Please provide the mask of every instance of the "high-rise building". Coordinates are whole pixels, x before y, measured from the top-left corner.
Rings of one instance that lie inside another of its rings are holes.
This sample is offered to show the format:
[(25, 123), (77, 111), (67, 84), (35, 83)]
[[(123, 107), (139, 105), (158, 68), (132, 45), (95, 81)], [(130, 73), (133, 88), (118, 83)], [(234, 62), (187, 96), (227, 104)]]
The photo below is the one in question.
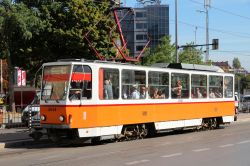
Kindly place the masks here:
[(150, 40), (150, 42), (149, 46), (151, 49), (155, 48), (159, 43), (160, 45), (160, 39), (164, 36), (168, 36), (169, 34), (169, 6), (167, 5), (162, 5), (156, 4), (158, 5), (150, 5), (140, 8), (135, 8), (134, 7), (133, 12), (126, 13), (128, 12), (123, 11), (121, 17), (120, 15), (123, 34), (127, 42), (127, 47), (129, 50), (130, 56), (135, 56), (139, 55), (139, 54), (149, 40)]

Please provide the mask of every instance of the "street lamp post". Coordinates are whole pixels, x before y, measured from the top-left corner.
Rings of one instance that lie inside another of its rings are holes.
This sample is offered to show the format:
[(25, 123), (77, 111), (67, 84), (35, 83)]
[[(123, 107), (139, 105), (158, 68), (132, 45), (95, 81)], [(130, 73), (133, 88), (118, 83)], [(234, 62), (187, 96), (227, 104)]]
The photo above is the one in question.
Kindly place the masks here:
[(175, 49), (176, 59), (176, 63), (179, 63), (178, 46), (178, 6), (177, 8), (178, 3), (177, 0), (175, 0)]
[(195, 32), (195, 39), (194, 43), (196, 44), (196, 39), (197, 35), (196, 37), (198, 27), (196, 25), (195, 29), (194, 34)]
[(206, 49), (205, 62), (207, 63), (209, 60), (209, 16), (208, 9), (210, 6), (210, 0), (204, 0), (204, 5), (205, 11), (201, 10), (196, 10), (201, 13), (205, 13), (206, 15)]
[(23, 72), (22, 68), (19, 68), (20, 71), (21, 69), (21, 111), (23, 108)]
[(3, 70), (2, 63), (2, 58), (1, 61), (1, 77), (0, 75), (1, 83), (1, 93), (3, 93), (3, 80), (2, 73), (3, 75), (2, 68)]
[(207, 63), (209, 60), (209, 44), (208, 46), (209, 42), (209, 18), (208, 9), (210, 6), (210, 0), (204, 0), (206, 17), (206, 53), (205, 62)]

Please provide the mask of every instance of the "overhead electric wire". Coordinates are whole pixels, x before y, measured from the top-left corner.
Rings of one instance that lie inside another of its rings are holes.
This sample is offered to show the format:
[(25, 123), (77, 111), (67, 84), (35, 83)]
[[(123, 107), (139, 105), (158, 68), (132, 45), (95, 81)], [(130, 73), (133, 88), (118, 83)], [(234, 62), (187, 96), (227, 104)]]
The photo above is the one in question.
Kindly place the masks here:
[[(229, 53), (230, 54), (231, 53), (235, 55), (236, 54), (240, 55), (241, 56), (250, 56), (249, 52), (250, 52), (250, 51), (247, 52), (231, 51), (233, 50), (228, 51), (226, 50), (212, 50), (210, 51), (216, 52)], [(247, 54), (244, 54), (245, 53)]]
[[(250, 38), (250, 33), (235, 32), (231, 31), (226, 31), (221, 29), (211, 28), (207, 28), (211, 31), (212, 31), (220, 33), (225, 34), (236, 37), (245, 38)], [(200, 25), (196, 25), (182, 21), (178, 21), (178, 23), (192, 27), (195, 27), (193, 28), (197, 27), (201, 29), (205, 29), (203, 30), (207, 29), (205, 27)], [(161, 18), (161, 16), (157, 16), (153, 14), (144, 13), (148, 16), (150, 16), (156, 18)], [(171, 22), (175, 22), (175, 20), (173, 19), (169, 19)], [(147, 21), (145, 20), (141, 20), (141, 22)], [(199, 1), (198, 3), (200, 4)], [(191, 1), (193, 0), (189, 0)]]
[[(210, 31), (212, 31), (220, 33), (229, 35), (243, 38), (250, 38), (250, 34), (238, 32), (230, 32), (218, 29), (213, 28), (209, 28)], [(191, 27), (195, 27), (193, 28), (197, 27), (203, 29), (207, 29), (203, 26), (196, 25), (181, 21), (178, 21), (178, 23), (180, 23), (184, 25), (190, 26)], [(175, 20), (171, 19), (170, 20), (170, 21), (175, 22)]]
[[(213, 28), (209, 28), (209, 30), (215, 32), (223, 34), (232, 36), (241, 38), (245, 38), (249, 39), (250, 38), (250, 34), (248, 33), (247, 33), (228, 31), (220, 29)], [(243, 51), (225, 50), (211, 50), (212, 52), (217, 53), (226, 53), (230, 55), (228, 56), (232, 56), (230, 54), (234, 55), (237, 54), (241, 56), (243, 56), (250, 57), (249, 51)], [(210, 5), (210, 8), (212, 8), (221, 12), (222, 12), (238, 17), (248, 20), (250, 20), (250, 17), (243, 16), (239, 14), (233, 13), (233, 12), (218, 8)], [(206, 29), (205, 27), (200, 25), (196, 25), (182, 21), (178, 20), (180, 21), (177, 22), (186, 26), (193, 27), (193, 28), (197, 27), (201, 29)], [(197, 4), (204, 6), (204, 4), (200, 2), (198, 2), (194, 0), (188, 0), (190, 1)], [(161, 17), (153, 14), (149, 14), (147, 13), (145, 14), (155, 18), (159, 18)], [(171, 22), (175, 23), (175, 20), (169, 18), (169, 24), (173, 24)]]
[[(232, 11), (227, 11), (227, 10), (215, 7), (211, 5), (210, 4), (210, 8), (217, 10), (221, 12), (223, 12), (234, 16), (249, 20), (250, 22), (250, 17), (244, 16), (236, 13), (230, 12)], [(204, 4), (200, 2), (193, 0), (189, 0), (190, 2), (198, 4), (204, 6)]]

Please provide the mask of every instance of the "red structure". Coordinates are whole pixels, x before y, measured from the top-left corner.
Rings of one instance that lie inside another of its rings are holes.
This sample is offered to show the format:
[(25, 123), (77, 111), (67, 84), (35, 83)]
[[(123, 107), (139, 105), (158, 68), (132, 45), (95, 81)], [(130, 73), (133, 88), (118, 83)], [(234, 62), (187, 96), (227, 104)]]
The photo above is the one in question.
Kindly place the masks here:
[[(108, 59), (104, 57), (96, 50), (91, 42), (88, 38), (88, 34), (91, 32), (89, 30), (84, 36), (84, 37), (88, 43), (89, 46), (99, 60), (113, 60), (117, 61), (134, 62), (139, 62), (142, 55), (145, 50), (151, 41), (149, 39), (148, 41), (140, 53), (140, 54), (135, 57), (131, 57), (130, 55), (126, 54), (124, 50), (127, 50), (127, 45), (125, 39), (123, 35), (122, 28), (120, 23), (122, 19), (128, 14), (126, 13), (123, 17), (123, 18), (119, 19), (117, 11), (127, 10), (127, 12), (134, 12), (131, 8), (125, 7), (120, 7), (116, 8), (113, 8), (112, 10), (116, 24), (115, 27), (119, 35), (119, 36), (121, 43), (121, 47), (117, 44), (115, 40), (113, 40), (113, 43), (116, 48), (118, 51), (118, 53), (116, 57), (114, 58)], [(112, 35), (113, 29), (110, 32)], [(98, 25), (98, 22), (97, 23)]]
[(20, 111), (29, 104), (31, 103), (34, 98), (36, 94), (36, 89), (32, 87), (28, 87), (24, 86), (22, 87), (14, 87), (14, 99), (17, 112), (18, 111)]

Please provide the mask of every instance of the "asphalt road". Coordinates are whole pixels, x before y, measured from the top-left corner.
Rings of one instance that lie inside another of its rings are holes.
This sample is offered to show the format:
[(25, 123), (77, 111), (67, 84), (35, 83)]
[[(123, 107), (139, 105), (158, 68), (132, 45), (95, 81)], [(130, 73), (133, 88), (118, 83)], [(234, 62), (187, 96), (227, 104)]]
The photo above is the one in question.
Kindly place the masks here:
[(242, 166), (250, 166), (250, 121), (245, 122), (232, 124), (221, 129), (209, 131), (195, 132), (187, 131), (189, 132), (162, 134), (154, 138), (124, 142), (110, 143), (106, 143), (102, 145), (98, 145), (94, 146), (89, 144), (73, 146), (58, 146), (46, 144), (44, 147), (22, 147), (5, 150), (6, 153), (0, 152), (0, 166), (8, 166), (12, 165), (25, 166), (29, 165), (36, 166), (58, 165), (63, 166), (73, 165), (90, 166), (116, 166), (125, 165), (163, 166), (182, 165), (189, 166), (200, 165), (205, 166), (218, 165), (233, 166), (237, 165)]

